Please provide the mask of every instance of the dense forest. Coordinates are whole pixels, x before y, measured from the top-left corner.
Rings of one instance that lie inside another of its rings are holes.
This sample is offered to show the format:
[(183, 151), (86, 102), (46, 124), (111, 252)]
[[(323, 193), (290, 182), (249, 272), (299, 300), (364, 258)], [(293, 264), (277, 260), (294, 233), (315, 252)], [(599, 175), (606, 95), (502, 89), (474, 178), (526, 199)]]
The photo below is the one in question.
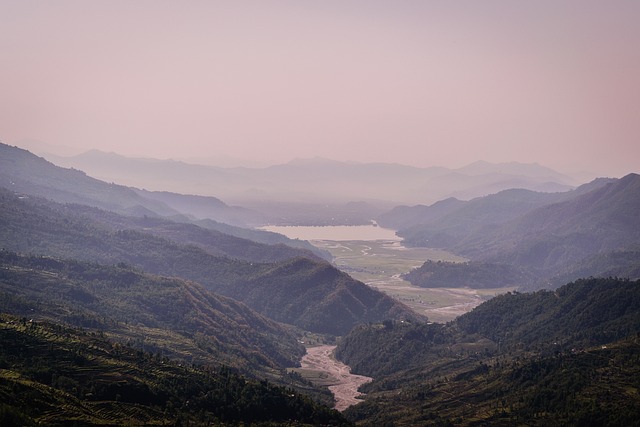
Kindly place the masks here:
[(362, 387), (368, 394), (364, 402), (344, 412), (351, 420), (364, 425), (476, 425), (481, 422), (496, 425), (511, 425), (521, 422), (536, 425), (636, 425), (640, 419), (640, 401), (637, 396), (640, 382), (640, 282), (611, 278), (581, 280), (552, 291), (539, 291), (535, 293), (511, 293), (493, 298), (448, 324), (412, 324), (408, 322), (388, 322), (357, 327), (340, 341), (336, 354), (357, 373), (374, 377), (374, 381)]

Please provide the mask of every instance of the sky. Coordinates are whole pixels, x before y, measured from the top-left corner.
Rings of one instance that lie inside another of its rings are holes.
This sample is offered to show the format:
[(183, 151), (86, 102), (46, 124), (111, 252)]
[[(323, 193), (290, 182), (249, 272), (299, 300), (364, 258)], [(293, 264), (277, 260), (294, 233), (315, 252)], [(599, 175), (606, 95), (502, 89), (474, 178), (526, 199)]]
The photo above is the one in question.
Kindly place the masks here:
[(640, 0), (447, 1), (409, 0), (228, 1), (98, 0), (1, 0), (0, 7), (0, 142), (21, 146), (33, 141), (82, 151), (92, 149), (140, 157), (191, 159), (243, 159), (247, 162), (282, 163), (295, 158), (321, 157), (360, 162), (393, 162), (416, 166), (460, 167), (475, 161), (540, 163), (565, 173), (583, 171), (614, 177), (640, 171)]

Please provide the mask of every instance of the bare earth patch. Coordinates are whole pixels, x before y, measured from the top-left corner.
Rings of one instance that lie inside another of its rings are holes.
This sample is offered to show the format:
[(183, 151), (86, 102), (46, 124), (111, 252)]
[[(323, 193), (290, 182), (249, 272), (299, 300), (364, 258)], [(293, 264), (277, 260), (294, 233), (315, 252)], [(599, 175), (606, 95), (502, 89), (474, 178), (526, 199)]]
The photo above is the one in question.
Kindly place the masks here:
[(356, 390), (363, 384), (371, 381), (372, 379), (368, 377), (359, 375), (351, 374), (349, 366), (338, 361), (332, 356), (336, 346), (326, 345), (307, 348), (307, 354), (302, 358), (301, 362), (302, 370), (319, 371), (327, 374), (329, 378), (325, 379), (325, 384), (332, 384), (328, 386), (334, 395), (336, 403), (334, 407), (339, 411), (343, 411), (350, 406), (358, 403), (361, 401), (358, 397), (362, 394)]

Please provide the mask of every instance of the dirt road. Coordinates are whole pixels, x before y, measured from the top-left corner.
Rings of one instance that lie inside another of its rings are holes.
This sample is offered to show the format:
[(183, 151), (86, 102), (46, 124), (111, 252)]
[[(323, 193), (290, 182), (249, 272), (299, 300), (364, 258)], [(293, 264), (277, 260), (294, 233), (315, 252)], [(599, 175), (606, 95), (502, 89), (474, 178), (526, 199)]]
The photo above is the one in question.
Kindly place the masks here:
[(361, 394), (356, 390), (362, 385), (372, 380), (371, 378), (363, 376), (351, 374), (348, 366), (336, 360), (333, 356), (333, 352), (336, 346), (324, 345), (322, 346), (307, 348), (307, 354), (302, 358), (301, 363), (303, 369), (307, 369), (324, 372), (331, 376), (336, 381), (328, 387), (334, 395), (336, 402), (335, 409), (342, 411), (350, 406), (360, 402), (358, 398)]

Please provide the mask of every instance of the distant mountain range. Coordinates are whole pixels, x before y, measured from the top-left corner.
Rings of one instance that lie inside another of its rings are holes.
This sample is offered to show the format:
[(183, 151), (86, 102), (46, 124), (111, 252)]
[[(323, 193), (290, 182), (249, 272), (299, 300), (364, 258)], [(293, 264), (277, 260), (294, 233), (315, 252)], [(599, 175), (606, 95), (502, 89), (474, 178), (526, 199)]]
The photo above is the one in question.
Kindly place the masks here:
[[(184, 223), (194, 223), (202, 227), (245, 239), (267, 244), (275, 244), (282, 243), (314, 252), (318, 256), (327, 258), (328, 254), (324, 253), (306, 242), (289, 239), (279, 234), (235, 226), (232, 224), (263, 223), (258, 213), (253, 214), (242, 208), (231, 207), (214, 197), (195, 196), (164, 192), (152, 192), (106, 182), (87, 176), (83, 171), (59, 167), (23, 149), (0, 144), (0, 185), (15, 192), (44, 197), (62, 203), (73, 203), (92, 206), (128, 216), (143, 217), (161, 217)], [(230, 219), (229, 223), (219, 222)]]
[(449, 169), (440, 167), (418, 168), (395, 164), (339, 162), (320, 158), (295, 160), (289, 163), (262, 168), (224, 168), (191, 164), (170, 160), (136, 159), (93, 150), (73, 157), (46, 156), (52, 161), (61, 166), (78, 168), (97, 178), (151, 190), (215, 196), (245, 206), (262, 206), (262, 202), (317, 203), (342, 204), (355, 201), (363, 201), (379, 207), (400, 204), (431, 203), (447, 197), (470, 198), (486, 195), (509, 188), (525, 188), (538, 191), (567, 191), (577, 184), (574, 179), (537, 164), (508, 163), (496, 164), (478, 162), (459, 169)]

